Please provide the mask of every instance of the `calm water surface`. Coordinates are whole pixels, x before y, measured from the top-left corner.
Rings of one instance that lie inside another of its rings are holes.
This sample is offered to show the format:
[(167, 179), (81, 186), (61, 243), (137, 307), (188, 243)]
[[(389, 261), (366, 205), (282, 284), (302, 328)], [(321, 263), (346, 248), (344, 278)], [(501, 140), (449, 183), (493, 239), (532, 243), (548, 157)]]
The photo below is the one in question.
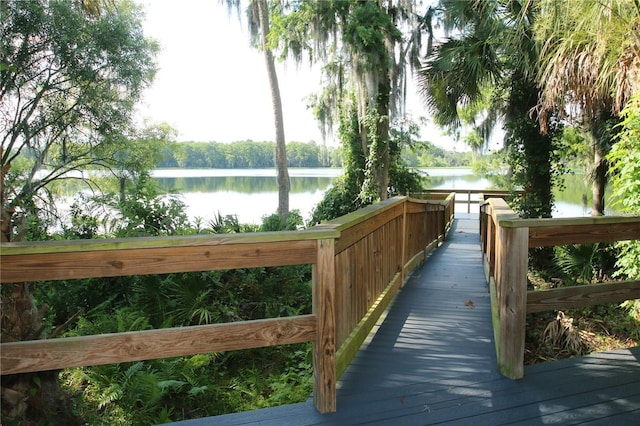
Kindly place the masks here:
[[(170, 191), (178, 191), (187, 208), (187, 213), (190, 219), (200, 217), (205, 224), (219, 213), (223, 215), (236, 215), (241, 223), (260, 223), (263, 217), (276, 212), (278, 193), (275, 169), (163, 169), (153, 171), (152, 175), (163, 189)], [(322, 198), (325, 192), (336, 178), (342, 174), (342, 169), (332, 169), (322, 168), (306, 169), (290, 168), (289, 172), (291, 181), (290, 209), (299, 209), (305, 221), (309, 218), (314, 207)], [(428, 168), (420, 170), (428, 175), (427, 187), (435, 189), (495, 189), (489, 180), (475, 176), (471, 169), (459, 168)], [(590, 214), (590, 188), (581, 175), (568, 175), (565, 180), (566, 189), (556, 194), (556, 209), (555, 216), (584, 216)], [(460, 211), (466, 211), (466, 207), (459, 206)], [(587, 207), (582, 203), (585, 198), (587, 202)]]

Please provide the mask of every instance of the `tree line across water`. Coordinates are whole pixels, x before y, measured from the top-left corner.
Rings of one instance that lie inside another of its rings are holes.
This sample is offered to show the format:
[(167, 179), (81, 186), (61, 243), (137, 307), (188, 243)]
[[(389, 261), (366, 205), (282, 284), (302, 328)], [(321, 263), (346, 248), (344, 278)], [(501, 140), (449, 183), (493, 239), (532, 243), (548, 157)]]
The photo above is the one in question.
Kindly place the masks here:
[[(174, 142), (167, 144), (164, 148), (157, 168), (217, 168), (221, 169), (244, 168), (275, 168), (274, 152), (275, 148), (275, 142), (266, 141), (262, 142), (247, 140), (230, 143), (212, 142)], [(405, 165), (412, 167), (470, 167), (472, 162), (472, 152), (459, 152), (446, 150), (429, 142), (418, 142), (403, 148), (402, 158)], [(312, 142), (297, 142), (293, 141), (286, 144), (288, 167), (306, 167), (310, 168), (327, 167), (343, 167), (343, 148), (329, 146)]]

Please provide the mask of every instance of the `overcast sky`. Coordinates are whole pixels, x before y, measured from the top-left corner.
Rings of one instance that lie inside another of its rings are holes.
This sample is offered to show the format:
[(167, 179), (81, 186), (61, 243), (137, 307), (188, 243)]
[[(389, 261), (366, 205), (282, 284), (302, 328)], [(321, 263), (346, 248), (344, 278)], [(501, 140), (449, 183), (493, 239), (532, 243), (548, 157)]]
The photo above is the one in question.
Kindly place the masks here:
[[(166, 122), (179, 131), (179, 141), (206, 141), (231, 142), (240, 140), (269, 141), (275, 140), (271, 98), (263, 56), (260, 52), (250, 47), (246, 25), (238, 21), (236, 14), (229, 16), (225, 7), (215, 0), (136, 0), (145, 7), (146, 19), (143, 25), (146, 35), (159, 41), (161, 48), (158, 58), (159, 69), (153, 86), (145, 92), (138, 116), (156, 122)], [(321, 134), (310, 110), (306, 108), (305, 97), (318, 90), (319, 74), (311, 71), (308, 64), (297, 65), (292, 62), (277, 65), (284, 112), (285, 137), (287, 141), (315, 142), (322, 143)], [(423, 130), (422, 138), (452, 149), (454, 144), (441, 135), (441, 130)], [(411, 96), (409, 107), (414, 118), (425, 114), (415, 93)], [(329, 139), (328, 144), (336, 144)]]

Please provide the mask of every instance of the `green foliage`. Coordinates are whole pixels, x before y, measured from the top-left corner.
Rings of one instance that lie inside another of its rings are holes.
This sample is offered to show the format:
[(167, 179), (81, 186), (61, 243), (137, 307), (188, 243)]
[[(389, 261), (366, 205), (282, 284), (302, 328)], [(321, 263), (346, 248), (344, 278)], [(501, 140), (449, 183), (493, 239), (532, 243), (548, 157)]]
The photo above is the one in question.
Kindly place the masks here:
[(594, 244), (578, 244), (555, 247), (555, 262), (564, 275), (564, 282), (570, 285), (577, 284), (590, 284), (596, 282), (602, 282), (610, 279), (614, 271), (614, 267), (619, 251), (607, 244), (596, 243)]
[(410, 168), (400, 165), (396, 165), (395, 167), (391, 168), (389, 176), (390, 178), (389, 195), (407, 195), (413, 193), (420, 192), (424, 187), (425, 178)]
[[(370, 204), (381, 198), (382, 190), (387, 191), (387, 188), (382, 186), (384, 179), (384, 166), (390, 167), (389, 141), (380, 135), (378, 129), (382, 121), (386, 120), (386, 117), (381, 117), (379, 113), (368, 108), (363, 117), (360, 117), (361, 123), (361, 127), (357, 133), (363, 139), (367, 140), (368, 146), (368, 153), (365, 159), (365, 166), (363, 170), (363, 180), (358, 197), (366, 204)], [(360, 132), (366, 133), (363, 136)]]
[(236, 215), (227, 215), (223, 216), (219, 212), (210, 220), (208, 224), (209, 226), (208, 230), (212, 233), (231, 233), (252, 232), (256, 231), (255, 226), (249, 225), (245, 225), (240, 223)]
[(556, 261), (558, 265), (565, 274), (575, 280), (576, 283), (585, 284), (591, 283), (593, 278), (593, 263), (594, 257), (599, 245), (597, 244), (580, 245), (560, 246), (556, 247)]
[[(473, 124), (477, 134), (471, 140), (478, 149), (500, 116), (504, 118), (506, 134), (505, 143), (509, 153), (507, 159), (512, 171), (513, 186), (520, 186), (525, 194), (516, 208), (525, 218), (552, 217), (554, 177), (558, 175), (553, 138), (560, 128), (552, 126), (543, 134), (538, 124), (537, 108), (539, 99), (539, 91), (535, 78), (539, 48), (532, 36), (533, 25), (537, 18), (538, 9), (531, 4), (515, 1), (471, 2), (442, 0), (439, 12), (447, 37), (436, 49), (421, 71), (418, 83), (428, 105), (434, 114), (437, 123), (457, 129), (465, 122)], [(474, 122), (481, 116), (486, 117), (479, 126)]]
[[(636, 94), (627, 105), (621, 115), (622, 119), (617, 141), (607, 157), (611, 164), (610, 170), (612, 174), (611, 180), (614, 196), (619, 200), (616, 206), (623, 212), (640, 215), (640, 95)], [(617, 264), (618, 269), (615, 275), (631, 279), (638, 279), (640, 275), (640, 241), (618, 242), (620, 253)], [(631, 313), (636, 319), (640, 321), (640, 301), (626, 303)]]
[[(60, 373), (60, 379), (68, 392), (74, 395), (75, 415), (89, 424), (152, 424), (207, 416), (303, 401), (308, 398), (312, 387), (311, 344), (300, 344), (287, 346), (130, 363), (68, 369)], [(312, 310), (310, 265), (293, 266), (77, 280), (38, 284), (36, 294), (37, 303), (49, 305), (45, 322), (48, 333), (76, 336), (226, 322), (307, 314)], [(252, 228), (239, 224), (234, 217), (221, 218), (220, 232), (292, 230), (302, 226), (302, 217), (295, 211), (283, 219), (276, 214), (264, 218), (261, 228)], [(143, 206), (135, 212), (145, 212), (150, 199), (143, 197), (137, 200)], [(115, 228), (127, 231), (127, 225)], [(143, 217), (140, 223), (151, 223)]]
[(584, 132), (579, 126), (568, 126), (563, 128), (561, 137), (558, 141), (559, 156), (567, 170), (580, 171), (586, 174), (591, 172), (590, 166), (593, 162), (593, 153), (587, 140)]
[(69, 210), (70, 222), (70, 226), (64, 228), (64, 233), (65, 239), (89, 239), (98, 237), (99, 226), (99, 222), (97, 217), (86, 210), (86, 204), (83, 203), (84, 196), (80, 195), (71, 205)]
[[(82, 205), (89, 212), (84, 214), (75, 202), (73, 211), (72, 226), (67, 232), (78, 235), (87, 232), (87, 225), (92, 226), (99, 221), (109, 234), (116, 237), (133, 237), (169, 235), (183, 233), (189, 228), (189, 222), (185, 212), (185, 206), (183, 202), (174, 196), (161, 194), (154, 180), (147, 173), (143, 173), (132, 182), (132, 186), (124, 189), (123, 193), (110, 193), (90, 198), (89, 202)], [(89, 222), (87, 217), (94, 218)]]
[(640, 277), (640, 241), (631, 241), (627, 242), (621, 242), (617, 244), (620, 250), (620, 256), (617, 265), (619, 269), (617, 276), (623, 276), (632, 279)]
[(146, 236), (155, 236), (175, 234), (186, 227), (188, 222), (183, 203), (175, 198), (160, 198), (155, 190), (143, 183), (133, 189), (132, 197), (116, 205), (120, 210), (121, 219), (124, 225), (114, 233), (117, 237)]
[(548, 218), (552, 216), (554, 198), (552, 189), (564, 173), (562, 163), (558, 161), (556, 136), (560, 134), (561, 129), (559, 125), (554, 127), (550, 126), (546, 134), (541, 133), (537, 121), (529, 115), (530, 103), (536, 99), (537, 89), (532, 80), (528, 79), (514, 82), (511, 92), (511, 112), (512, 116), (506, 125), (507, 133), (505, 138), (508, 149), (514, 184), (522, 188), (524, 195), (521, 199), (518, 208), (522, 217), (527, 218)]
[(263, 232), (277, 231), (292, 230), (302, 229), (304, 222), (299, 210), (291, 211), (284, 217), (276, 213), (265, 217), (263, 217), (263, 222), (260, 230)]
[(322, 199), (314, 208), (310, 222), (311, 225), (336, 218), (353, 211), (368, 204), (360, 196), (362, 187), (364, 183), (364, 172), (366, 165), (366, 159), (359, 140), (359, 128), (358, 116), (354, 110), (342, 112), (340, 119), (339, 136), (342, 143), (344, 158), (344, 174), (335, 180), (332, 187), (327, 190)]
[[(74, 395), (75, 414), (89, 424), (149, 424), (214, 415), (306, 400), (311, 392), (311, 370), (310, 345), (294, 345), (221, 354), (204, 354), (187, 357), (63, 370), (59, 378), (69, 392)], [(47, 335), (75, 336), (216, 323), (304, 314), (311, 313), (311, 268), (307, 265), (285, 267), (242, 269), (193, 273), (90, 279), (38, 284), (35, 295), (36, 303), (49, 305), (44, 322)], [(183, 204), (166, 205), (152, 183), (144, 174), (127, 192), (127, 198), (121, 201), (118, 194), (78, 201), (73, 208), (72, 224), (64, 231), (65, 238), (104, 237), (102, 224), (108, 222), (114, 235), (166, 235), (193, 231), (184, 218)], [(261, 227), (241, 225), (234, 216), (219, 217), (209, 231), (226, 232), (274, 231), (298, 229), (304, 224), (299, 212), (293, 211), (284, 219), (276, 214), (264, 218)], [(106, 201), (109, 214), (95, 219)]]
[(406, 120), (406, 121), (395, 121), (389, 130), (390, 139), (388, 148), (390, 161), (389, 166), (389, 180), (388, 191), (389, 195), (404, 195), (422, 190), (424, 183), (423, 177), (415, 171), (410, 169), (406, 164), (402, 162), (402, 152), (418, 144), (417, 139), (419, 136), (419, 129), (416, 123)]
[[(92, 167), (111, 167), (116, 160), (108, 146), (122, 140), (129, 130), (132, 109), (142, 91), (153, 78), (155, 71), (154, 57), (158, 46), (142, 36), (140, 11), (127, 1), (90, 19), (76, 1), (2, 1), (2, 63), (9, 64), (0, 71), (0, 92), (4, 101), (0, 104), (0, 114), (7, 119), (1, 137), (2, 199), (1, 212), (4, 220), (13, 229), (2, 229), (6, 239), (10, 240), (20, 236), (24, 217), (37, 212), (33, 209), (46, 209), (51, 207), (46, 195), (52, 182), (68, 177), (71, 171)], [(13, 165), (21, 162), (21, 166), (14, 169)]]
[(332, 220), (366, 205), (359, 199), (360, 187), (353, 182), (346, 174), (337, 178), (334, 182), (333, 186), (326, 191), (321, 201), (314, 207), (310, 221), (310, 225), (314, 225), (324, 221)]
[(402, 147), (401, 162), (408, 167), (471, 167), (473, 163), (472, 158), (472, 152), (459, 152), (446, 150), (427, 141), (417, 141), (412, 144), (407, 146)]
[[(215, 168), (219, 169), (236, 168), (275, 168), (274, 152), (276, 143), (271, 142), (237, 141), (229, 144), (216, 142), (175, 142), (168, 145), (163, 151), (163, 159), (159, 162), (158, 167), (202, 168)], [(328, 161), (335, 149), (317, 145), (313, 142), (305, 143), (292, 141), (286, 145), (288, 163), (289, 167), (323, 167), (340, 165)]]
[[(60, 375), (68, 390), (82, 397), (76, 400), (78, 414), (90, 424), (156, 424), (160, 418), (176, 420), (208, 416), (306, 400), (311, 390), (310, 344), (289, 346), (157, 360), (128, 364), (116, 364), (66, 370)], [(310, 269), (307, 265), (278, 268), (261, 268), (137, 277), (129, 277), (130, 285), (122, 289), (125, 297), (96, 307), (80, 317), (75, 326), (67, 335), (94, 334), (264, 318), (311, 313)], [(81, 287), (81, 283), (75, 283), (75, 288)]]
[[(377, 191), (379, 182), (375, 181), (381, 174), (374, 171), (387, 163), (389, 180), (387, 188), (388, 195), (405, 194), (421, 191), (424, 183), (421, 176), (401, 163), (401, 156), (403, 149), (410, 149), (416, 144), (415, 139), (418, 134), (417, 126), (412, 123), (397, 123), (389, 132), (390, 138), (385, 145), (379, 145), (377, 138), (377, 122), (380, 118), (373, 113), (369, 118), (368, 136), (369, 142), (369, 155), (365, 156), (362, 146), (359, 119), (355, 109), (342, 112), (339, 135), (343, 145), (344, 161), (344, 174), (335, 180), (332, 187), (326, 191), (323, 198), (315, 207), (309, 224), (315, 224), (336, 218), (365, 206), (379, 199)], [(382, 162), (377, 158), (385, 154), (389, 160)]]
[[(299, 60), (304, 52), (309, 52), (309, 59), (323, 61), (323, 86), (321, 94), (312, 97), (311, 101), (314, 113), (320, 122), (324, 134), (332, 129), (335, 122), (342, 128), (345, 121), (350, 121), (352, 112), (357, 116), (353, 134), (358, 136), (358, 142), (343, 138), (344, 130), (339, 130), (341, 143), (345, 146), (359, 143), (365, 158), (361, 169), (364, 174), (358, 197), (365, 203), (387, 198), (389, 187), (394, 185), (389, 182), (390, 170), (395, 161), (390, 152), (394, 150), (390, 129), (391, 121), (404, 118), (404, 103), (406, 95), (408, 68), (418, 68), (423, 31), (430, 31), (428, 19), (423, 17), (422, 5), (412, 1), (390, 6), (379, 2), (302, 1), (289, 4), (288, 9), (274, 17), (274, 32), (273, 45), (279, 46), (285, 54), (291, 54)], [(360, 177), (349, 176), (347, 180)], [(344, 186), (351, 188), (350, 183)]]
[(620, 132), (616, 142), (608, 156), (611, 166), (611, 181), (614, 193), (619, 201), (617, 207), (620, 211), (635, 214), (640, 214), (640, 95), (636, 95), (627, 106), (622, 114), (622, 121), (620, 125)]

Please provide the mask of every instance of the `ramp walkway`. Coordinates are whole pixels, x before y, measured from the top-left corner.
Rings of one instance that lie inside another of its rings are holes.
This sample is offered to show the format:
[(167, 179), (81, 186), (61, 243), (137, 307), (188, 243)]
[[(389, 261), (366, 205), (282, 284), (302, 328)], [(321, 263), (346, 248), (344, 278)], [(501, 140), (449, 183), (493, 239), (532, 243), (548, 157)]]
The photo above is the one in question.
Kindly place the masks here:
[(321, 415), (316, 411), (311, 400), (298, 404), (175, 423), (182, 426), (231, 425), (362, 425), (370, 424), (411, 425), (498, 425), (516, 424), (539, 425), (553, 424), (570, 425), (640, 425), (640, 347), (525, 367), (525, 378), (515, 381), (502, 377), (497, 370), (488, 288), (484, 276), (477, 215), (458, 215), (447, 239), (409, 279), (339, 382), (337, 413)]

